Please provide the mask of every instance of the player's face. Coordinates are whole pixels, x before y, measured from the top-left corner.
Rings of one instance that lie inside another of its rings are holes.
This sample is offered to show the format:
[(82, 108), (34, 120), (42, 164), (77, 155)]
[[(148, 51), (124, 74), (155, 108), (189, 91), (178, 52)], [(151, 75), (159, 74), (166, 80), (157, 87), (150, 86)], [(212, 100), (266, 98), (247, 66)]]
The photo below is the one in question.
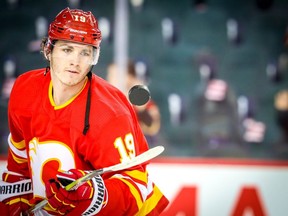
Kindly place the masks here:
[(50, 64), (52, 76), (53, 76), (57, 79), (63, 84), (70, 86), (74, 86), (83, 81), (85, 77), (91, 68), (93, 60), (93, 47), (89, 45), (80, 44), (66, 41), (57, 41), (54, 46), (53, 50), (50, 55)]

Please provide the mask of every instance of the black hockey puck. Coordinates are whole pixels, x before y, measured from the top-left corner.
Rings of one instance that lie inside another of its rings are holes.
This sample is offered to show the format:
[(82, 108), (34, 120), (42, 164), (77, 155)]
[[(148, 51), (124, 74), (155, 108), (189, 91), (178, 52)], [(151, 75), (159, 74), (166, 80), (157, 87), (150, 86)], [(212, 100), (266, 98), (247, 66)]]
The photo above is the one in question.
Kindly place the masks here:
[(143, 85), (135, 85), (130, 89), (128, 93), (129, 101), (134, 105), (140, 106), (145, 104), (149, 101), (151, 97), (150, 92), (147, 86)]

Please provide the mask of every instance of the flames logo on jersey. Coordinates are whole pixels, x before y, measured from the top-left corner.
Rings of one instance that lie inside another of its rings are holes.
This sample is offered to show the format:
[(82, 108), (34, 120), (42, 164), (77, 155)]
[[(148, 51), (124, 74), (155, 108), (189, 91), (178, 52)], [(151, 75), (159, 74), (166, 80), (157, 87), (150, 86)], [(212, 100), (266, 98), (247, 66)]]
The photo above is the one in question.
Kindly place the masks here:
[(73, 153), (69, 147), (65, 144), (57, 141), (50, 141), (40, 142), (36, 137), (30, 141), (29, 146), (29, 158), (30, 160), (34, 192), (35, 195), (38, 196), (45, 197), (45, 182), (51, 178), (55, 178), (57, 171), (65, 171), (75, 167), (75, 165)]

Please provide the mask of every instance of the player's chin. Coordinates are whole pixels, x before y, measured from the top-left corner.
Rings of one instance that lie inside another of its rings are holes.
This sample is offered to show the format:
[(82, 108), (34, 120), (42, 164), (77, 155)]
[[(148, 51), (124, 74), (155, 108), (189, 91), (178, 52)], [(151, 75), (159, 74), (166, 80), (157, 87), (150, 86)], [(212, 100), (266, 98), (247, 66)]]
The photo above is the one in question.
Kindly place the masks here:
[(72, 87), (77, 85), (82, 82), (81, 81), (80, 79), (75, 80), (77, 79), (63, 79), (62, 82), (63, 84), (69, 87)]
[(75, 74), (64, 78), (62, 81), (65, 85), (70, 86), (71, 86), (71, 87), (79, 84), (84, 83), (85, 79), (85, 76), (78, 74), (77, 75)]

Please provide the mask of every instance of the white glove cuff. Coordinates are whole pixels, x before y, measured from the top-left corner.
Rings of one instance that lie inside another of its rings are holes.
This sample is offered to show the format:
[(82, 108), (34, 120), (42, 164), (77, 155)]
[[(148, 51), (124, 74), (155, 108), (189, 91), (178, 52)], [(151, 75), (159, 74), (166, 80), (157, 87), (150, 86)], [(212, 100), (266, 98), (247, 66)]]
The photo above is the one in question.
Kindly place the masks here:
[[(92, 200), (90, 206), (86, 209), (82, 215), (87, 216), (98, 214), (105, 205), (107, 203), (107, 199), (106, 197), (109, 197), (105, 194), (107, 193), (104, 181), (101, 176), (97, 176), (91, 179), (94, 188), (94, 192)], [(106, 198), (106, 200), (104, 199)]]
[(13, 183), (3, 182), (5, 181), (0, 181), (0, 200), (1, 202), (6, 199), (8, 198), (15, 197), (22, 195), (33, 193), (31, 181), (31, 179), (26, 179), (24, 180), (18, 181)]

